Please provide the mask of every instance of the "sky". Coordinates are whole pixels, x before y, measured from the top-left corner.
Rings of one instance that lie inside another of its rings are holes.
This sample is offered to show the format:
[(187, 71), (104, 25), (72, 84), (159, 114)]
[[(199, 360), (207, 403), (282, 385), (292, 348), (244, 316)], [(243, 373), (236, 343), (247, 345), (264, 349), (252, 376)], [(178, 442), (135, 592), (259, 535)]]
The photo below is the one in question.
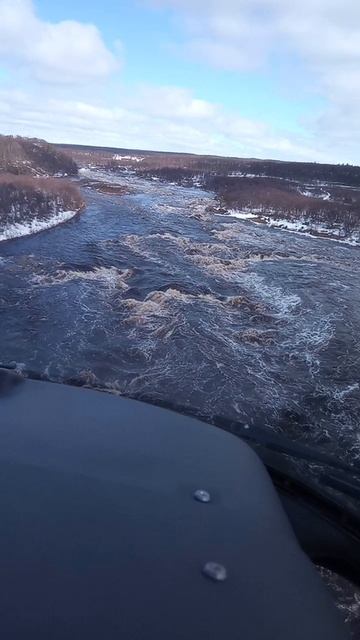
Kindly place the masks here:
[(0, 133), (41, 137), (53, 142), (291, 160), (360, 164), (360, 3), (355, 0), (193, 0), (64, 0), (0, 0)]

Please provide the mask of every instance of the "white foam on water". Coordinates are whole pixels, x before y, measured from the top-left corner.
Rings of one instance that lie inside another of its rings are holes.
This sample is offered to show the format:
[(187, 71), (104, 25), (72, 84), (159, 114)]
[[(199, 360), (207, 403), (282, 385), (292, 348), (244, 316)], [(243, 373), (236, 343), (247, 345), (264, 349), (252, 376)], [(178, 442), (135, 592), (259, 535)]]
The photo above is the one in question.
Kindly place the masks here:
[(335, 314), (331, 314), (312, 321), (305, 317), (300, 320), (296, 333), (283, 341), (283, 347), (290, 351), (294, 351), (302, 356), (307, 364), (310, 375), (313, 379), (319, 374), (321, 365), (321, 352), (329, 343), (333, 337), (335, 332), (335, 322), (336, 318)]
[[(243, 305), (247, 306), (249, 301), (239, 296), (231, 296), (222, 300), (212, 294), (192, 293), (183, 292), (171, 287), (163, 291), (155, 290), (151, 292), (142, 300), (127, 298), (122, 300), (121, 305), (128, 313), (128, 324), (146, 326), (148, 330), (158, 333), (160, 328), (168, 333), (168, 328), (171, 333), (182, 325), (188, 313), (187, 309), (188, 305), (199, 305), (204, 310), (222, 310), (226, 315), (221, 315), (222, 321), (229, 319), (232, 314), (237, 313), (238, 308)], [(258, 341), (268, 339), (268, 334), (257, 332), (256, 337)], [(218, 339), (221, 333), (221, 340), (226, 340), (226, 332), (223, 326), (221, 331), (216, 332)], [(159, 320), (165, 320), (165, 325), (163, 321), (159, 326)], [(238, 328), (235, 333), (238, 334)]]
[(133, 274), (131, 269), (120, 270), (113, 267), (99, 267), (89, 271), (76, 271), (58, 270), (53, 274), (42, 274), (33, 276), (31, 283), (42, 286), (51, 286), (79, 280), (91, 282), (91, 281), (100, 282), (110, 289), (116, 289), (127, 290), (129, 287), (125, 281)]
[(1, 228), (0, 233), (0, 241), (8, 240), (34, 234), (56, 226), (73, 218), (79, 211), (61, 211), (51, 217), (46, 219), (34, 218), (30, 221), (8, 225)]
[(355, 382), (357, 383), (350, 384), (342, 390), (338, 389), (335, 391), (333, 391), (333, 397), (337, 400), (344, 401), (348, 395), (349, 396), (352, 392), (359, 390), (359, 383)]
[(282, 315), (286, 315), (292, 311), (300, 305), (301, 305), (301, 298), (296, 294), (287, 294), (279, 287), (268, 285), (265, 283), (265, 279), (255, 273), (251, 273), (249, 274), (244, 274), (242, 278), (242, 283), (245, 287), (254, 292), (264, 301), (276, 310)]

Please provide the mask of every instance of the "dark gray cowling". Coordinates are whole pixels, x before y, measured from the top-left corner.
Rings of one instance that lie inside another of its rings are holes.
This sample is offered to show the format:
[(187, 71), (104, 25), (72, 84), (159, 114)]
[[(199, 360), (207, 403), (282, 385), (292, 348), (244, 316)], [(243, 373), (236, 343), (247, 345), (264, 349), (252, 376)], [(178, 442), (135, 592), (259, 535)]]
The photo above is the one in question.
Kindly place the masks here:
[(5, 639), (88, 640), (92, 639), (161, 640), (340, 640), (348, 637), (328, 594), (314, 568), (300, 548), (264, 466), (252, 450), (236, 437), (190, 418), (141, 403), (96, 392), (28, 380), (0, 397), (0, 503), (1, 525), (0, 548), (0, 636)]

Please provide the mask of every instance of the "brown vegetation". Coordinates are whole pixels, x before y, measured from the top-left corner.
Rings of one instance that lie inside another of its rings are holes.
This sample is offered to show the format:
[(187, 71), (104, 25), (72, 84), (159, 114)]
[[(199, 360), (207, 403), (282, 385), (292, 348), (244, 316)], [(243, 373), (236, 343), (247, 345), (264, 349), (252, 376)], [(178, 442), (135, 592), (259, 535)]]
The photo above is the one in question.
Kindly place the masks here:
[(69, 210), (74, 211), (79, 210), (83, 207), (84, 203), (80, 193), (76, 186), (69, 182), (53, 178), (37, 178), (29, 176), (19, 176), (8, 174), (0, 175), (0, 222), (4, 224), (12, 224), (33, 218), (46, 218), (59, 212)]
[(104, 194), (121, 196), (133, 193), (132, 189), (125, 185), (114, 184), (109, 182), (93, 180), (86, 179), (81, 181), (82, 186)]
[(334, 189), (327, 187), (331, 200), (324, 200), (318, 197), (304, 196), (298, 189), (298, 185), (278, 180), (273, 180), (262, 178), (228, 178), (214, 177), (211, 181), (211, 186), (216, 192), (225, 208), (231, 208), (254, 211), (260, 215), (269, 215), (273, 218), (300, 219), (319, 224), (330, 226), (341, 226), (346, 234), (360, 226), (360, 193), (351, 189)]
[(311, 224), (337, 228), (339, 233), (346, 236), (355, 230), (360, 230), (360, 167), (349, 165), (337, 165), (237, 158), (227, 158), (215, 156), (200, 156), (192, 154), (168, 153), (123, 149), (67, 146), (66, 150), (83, 166), (92, 165), (116, 172), (131, 171), (144, 178), (156, 177), (162, 180), (188, 186), (198, 185), (216, 193), (220, 204), (225, 210), (230, 208), (254, 211), (264, 220), (266, 216), (277, 219), (301, 220)]
[(0, 171), (20, 175), (49, 175), (53, 176), (57, 174), (72, 176), (77, 174), (77, 166), (73, 159), (67, 154), (50, 144), (42, 140), (37, 139), (25, 138), (18, 136), (4, 136), (0, 135)]
[[(265, 176), (301, 182), (330, 182), (360, 187), (360, 167), (347, 164), (340, 164), (336, 165), (311, 162), (295, 162), (214, 156), (203, 156), (194, 154), (159, 152), (150, 151), (95, 147), (76, 145), (56, 145), (72, 156), (80, 166), (95, 165), (118, 170), (131, 168), (138, 173), (146, 172), (166, 178), (167, 170), (171, 170), (173, 178), (176, 174), (175, 170), (179, 170), (179, 179), (183, 177), (181, 172), (185, 171), (187, 175), (209, 174), (227, 176), (231, 173), (238, 173), (240, 178), (255, 175), (261, 177)], [(130, 159), (135, 157), (142, 157), (142, 162)], [(129, 157), (117, 160), (117, 155)]]

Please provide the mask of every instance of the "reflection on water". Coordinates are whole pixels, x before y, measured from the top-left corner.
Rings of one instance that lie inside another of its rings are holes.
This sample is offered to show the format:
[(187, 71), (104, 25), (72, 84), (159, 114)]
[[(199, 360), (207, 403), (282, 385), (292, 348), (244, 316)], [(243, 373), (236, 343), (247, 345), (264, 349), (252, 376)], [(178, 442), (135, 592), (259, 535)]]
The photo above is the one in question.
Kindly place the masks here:
[(34, 236), (0, 243), (0, 309), (3, 327), (0, 337), (1, 361), (55, 379), (87, 384), (193, 411), (210, 420), (219, 415), (251, 425), (261, 425), (286, 433), (292, 438), (316, 443), (350, 460), (359, 456), (360, 446), (358, 418), (360, 414), (360, 273), (358, 248), (297, 235), (210, 213), (211, 195), (197, 190), (136, 179), (114, 178), (121, 184), (130, 180), (136, 192), (121, 198), (85, 190), (88, 207), (83, 214), (56, 228)]

